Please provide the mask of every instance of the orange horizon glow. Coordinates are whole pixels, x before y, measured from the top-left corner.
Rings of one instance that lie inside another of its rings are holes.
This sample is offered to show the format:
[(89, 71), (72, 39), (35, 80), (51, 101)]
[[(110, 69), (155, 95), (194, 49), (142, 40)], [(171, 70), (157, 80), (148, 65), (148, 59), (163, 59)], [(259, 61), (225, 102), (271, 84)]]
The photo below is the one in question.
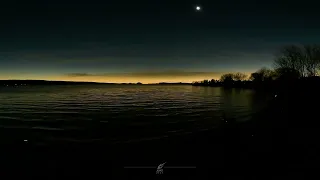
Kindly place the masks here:
[[(48, 76), (40, 75), (34, 75), (30, 74), (26, 75), (10, 75), (8, 74), (0, 76), (0, 79), (5, 80), (38, 80), (61, 81), (73, 81), (90, 82), (111, 83), (135, 83), (139, 82), (147, 84), (150, 83), (154, 83), (165, 82), (172, 83), (176, 82), (191, 83), (197, 81), (216, 79), (216, 80), (220, 79), (221, 75), (225, 73), (219, 72), (162, 72), (158, 73), (150, 72), (145, 73), (137, 73), (115, 74), (83, 74), (79, 73), (62, 75), (46, 75)], [(244, 74), (250, 74), (249, 72)]]

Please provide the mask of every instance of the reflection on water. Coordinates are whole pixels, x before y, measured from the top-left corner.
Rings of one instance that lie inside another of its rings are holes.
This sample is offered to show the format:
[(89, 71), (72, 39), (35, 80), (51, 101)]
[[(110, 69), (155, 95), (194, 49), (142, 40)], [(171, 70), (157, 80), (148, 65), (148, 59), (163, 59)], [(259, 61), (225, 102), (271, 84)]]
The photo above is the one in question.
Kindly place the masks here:
[[(82, 137), (102, 137), (112, 139), (131, 139), (148, 138), (162, 136), (167, 136), (174, 133), (187, 133), (210, 129), (220, 124), (223, 114), (229, 117), (235, 118), (239, 121), (243, 121), (249, 119), (253, 112), (257, 111), (263, 103), (263, 100), (257, 99), (254, 92), (250, 90), (241, 90), (206, 87), (178, 86), (138, 85), (87, 85), (83, 86), (44, 86), (4, 87), (0, 88), (0, 126), (3, 128), (40, 129), (48, 131), (68, 131), (71, 137), (81, 134)], [(58, 134), (49, 138), (58, 138)]]

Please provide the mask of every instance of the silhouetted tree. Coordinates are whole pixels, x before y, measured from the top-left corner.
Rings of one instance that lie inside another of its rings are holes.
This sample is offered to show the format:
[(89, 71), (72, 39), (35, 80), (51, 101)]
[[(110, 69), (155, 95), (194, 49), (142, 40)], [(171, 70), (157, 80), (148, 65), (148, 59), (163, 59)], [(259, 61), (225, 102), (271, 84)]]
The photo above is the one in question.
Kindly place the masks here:
[(238, 81), (242, 81), (246, 79), (247, 77), (247, 75), (243, 73), (237, 72), (239, 73), (235, 73), (233, 76), (233, 80)]
[(287, 69), (294, 70), (297, 72), (299, 72), (299, 76), (304, 76), (305, 74), (305, 68), (306, 60), (304, 51), (303, 47), (297, 46), (298, 45), (294, 45), (290, 46), (287, 46), (282, 49), (279, 54), (276, 58), (274, 62), (275, 69), (284, 69), (289, 70)]
[(283, 80), (293, 80), (298, 79), (301, 75), (299, 71), (295, 69), (289, 68), (280, 68), (276, 69), (276, 74), (277, 72), (278, 79)]
[(300, 76), (300, 77), (311, 76), (315, 76), (317, 75), (320, 68), (320, 46), (318, 45), (309, 45), (301, 46), (294, 45), (290, 46), (284, 47), (279, 55), (275, 60), (274, 64), (276, 69), (289, 69), (294, 70), (299, 72)]
[[(219, 81), (213, 79), (211, 80), (205, 80), (200, 82), (192, 83), (195, 85), (216, 86), (239, 87), (250, 87), (264, 89), (274, 89), (282, 84), (291, 85), (296, 84), (291, 82), (302, 82), (300, 81), (294, 81), (302, 77), (318, 76), (320, 69), (320, 45), (310, 45), (306, 46), (290, 45), (292, 46), (287, 46), (281, 49), (280, 53), (276, 57), (274, 61), (274, 70), (269, 69), (264, 67), (255, 72), (251, 74), (250, 78), (249, 78), (252, 82), (245, 81), (248, 76), (242, 73), (228, 73), (222, 75)], [(306, 83), (310, 78), (304, 78)], [(281, 81), (272, 81), (276, 79)]]
[(260, 82), (269, 80), (273, 80), (276, 76), (275, 72), (272, 70), (264, 67), (255, 72), (251, 74), (250, 79), (251, 80), (255, 82)]
[(203, 80), (201, 83), (205, 85), (209, 85), (209, 80)]
[(221, 76), (220, 80), (224, 86), (228, 86), (229, 87), (233, 85), (234, 83), (234, 74), (230, 73), (226, 74), (225, 74)]
[(208, 83), (212, 86), (216, 85), (217, 82), (215, 81), (217, 80), (211, 79), (212, 80)]
[(320, 70), (320, 46), (318, 45), (307, 45), (309, 46), (304, 46), (305, 54), (306, 61), (305, 59), (306, 72), (307, 76), (316, 76), (318, 73), (319, 68)]
[(230, 73), (226, 74), (223, 74), (220, 79), (221, 82), (230, 82), (234, 81), (234, 74)]
[(263, 75), (257, 72), (253, 72), (255, 73), (251, 73), (251, 75), (249, 79), (252, 81), (256, 82), (260, 82), (263, 81)]

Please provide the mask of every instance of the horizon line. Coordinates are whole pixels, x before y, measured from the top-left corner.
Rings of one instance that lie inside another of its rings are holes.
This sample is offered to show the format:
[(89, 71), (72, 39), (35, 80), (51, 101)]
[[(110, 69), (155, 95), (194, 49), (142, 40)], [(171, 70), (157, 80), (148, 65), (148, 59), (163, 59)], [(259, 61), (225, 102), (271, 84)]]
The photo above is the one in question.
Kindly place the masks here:
[(85, 83), (89, 83), (106, 84), (141, 84), (139, 83), (144, 84), (156, 84), (165, 83), (169, 83), (180, 84), (178, 83), (192, 84), (192, 82), (158, 82), (150, 83), (134, 82), (126, 82), (128, 83), (122, 82), (103, 82), (87, 81), (76, 81), (60, 80), (52, 80), (36, 79), (0, 79), (0, 81), (41, 81), (58, 82), (72, 82)]

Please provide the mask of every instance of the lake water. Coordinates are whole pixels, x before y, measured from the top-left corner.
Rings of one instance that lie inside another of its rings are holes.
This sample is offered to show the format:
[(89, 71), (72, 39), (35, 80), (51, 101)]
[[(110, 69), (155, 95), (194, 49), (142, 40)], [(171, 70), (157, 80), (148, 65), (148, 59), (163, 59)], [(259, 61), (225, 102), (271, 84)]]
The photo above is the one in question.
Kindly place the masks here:
[(89, 85), (67, 86), (30, 86), (0, 87), (0, 126), (2, 130), (42, 132), (41, 138), (50, 141), (60, 140), (73, 141), (80, 141), (107, 140), (114, 142), (158, 138), (172, 135), (193, 133), (199, 131), (208, 130), (219, 126), (223, 122), (223, 117), (234, 118), (238, 121), (246, 121), (250, 119), (252, 114), (260, 110), (266, 101), (266, 97), (261, 96), (250, 90), (228, 89), (209, 87), (196, 87), (185, 85), (159, 86), (161, 85)]

